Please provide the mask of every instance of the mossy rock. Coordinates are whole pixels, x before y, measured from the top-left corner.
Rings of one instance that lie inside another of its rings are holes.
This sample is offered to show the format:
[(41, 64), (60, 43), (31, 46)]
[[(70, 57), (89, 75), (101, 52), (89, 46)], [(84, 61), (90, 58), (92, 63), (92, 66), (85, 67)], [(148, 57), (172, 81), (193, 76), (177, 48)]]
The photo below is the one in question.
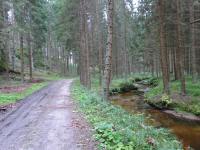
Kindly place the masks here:
[(133, 83), (125, 82), (127, 83), (124, 83), (120, 84), (119, 88), (114, 88), (110, 90), (110, 95), (112, 95), (120, 93), (124, 93), (129, 92), (134, 90), (138, 90), (138, 86), (137, 88), (134, 84), (133, 86)]
[(149, 79), (145, 79), (139, 82), (141, 83), (141, 84), (149, 86), (154, 87), (158, 86), (159, 82), (158, 78), (147, 78)]
[(120, 92), (125, 93), (125, 92), (129, 92), (133, 90), (138, 90), (138, 88), (134, 85), (131, 83), (124, 83), (120, 85)]
[(138, 77), (134, 79), (135, 82), (139, 82), (142, 81), (142, 78), (138, 78)]
[(112, 95), (120, 93), (120, 89), (118, 88), (114, 88), (113, 90), (112, 88), (109, 94)]

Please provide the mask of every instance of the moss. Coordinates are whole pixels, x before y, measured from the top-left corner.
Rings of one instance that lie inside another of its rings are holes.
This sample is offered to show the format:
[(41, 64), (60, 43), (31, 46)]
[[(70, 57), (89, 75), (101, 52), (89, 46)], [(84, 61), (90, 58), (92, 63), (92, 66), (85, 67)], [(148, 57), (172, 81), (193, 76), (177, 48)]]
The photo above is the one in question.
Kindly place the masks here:
[[(171, 104), (167, 106), (168, 109), (173, 109), (181, 111), (185, 111), (199, 116), (200, 114), (200, 101), (197, 99), (200, 99), (200, 83), (198, 82), (194, 84), (190, 78), (187, 78), (186, 83), (187, 96), (182, 96), (176, 93), (180, 93), (180, 82), (176, 81), (171, 82), (170, 87), (171, 91), (171, 95), (170, 96), (172, 100)], [(158, 86), (157, 86), (153, 88), (147, 93), (145, 95), (146, 98), (148, 103), (152, 105), (154, 105), (160, 108), (165, 107), (167, 107), (162, 103), (162, 95), (163, 85), (160, 79)]]

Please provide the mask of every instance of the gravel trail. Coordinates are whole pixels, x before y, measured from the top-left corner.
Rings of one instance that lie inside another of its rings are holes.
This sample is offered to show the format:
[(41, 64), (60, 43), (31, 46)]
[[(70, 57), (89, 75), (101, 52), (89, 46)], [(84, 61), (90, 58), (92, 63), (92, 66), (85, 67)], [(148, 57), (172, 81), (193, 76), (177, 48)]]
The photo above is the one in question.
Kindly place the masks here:
[(89, 126), (81, 114), (76, 111), (76, 107), (71, 98), (70, 97), (70, 86), (73, 80), (62, 80), (51, 83), (50, 85), (31, 95), (21, 102), (21, 104), (15, 109), (0, 118), (0, 150), (92, 150), (96, 149), (95, 144), (91, 137), (91, 131)]

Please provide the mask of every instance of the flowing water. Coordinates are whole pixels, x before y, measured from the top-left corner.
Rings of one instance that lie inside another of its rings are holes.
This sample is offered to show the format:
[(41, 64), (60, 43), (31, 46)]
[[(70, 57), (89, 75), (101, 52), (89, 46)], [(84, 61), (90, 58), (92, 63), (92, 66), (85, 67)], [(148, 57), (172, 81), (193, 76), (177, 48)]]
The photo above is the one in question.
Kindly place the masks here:
[(156, 127), (164, 127), (169, 129), (177, 136), (179, 140), (183, 143), (185, 150), (190, 149), (187, 147), (191, 147), (196, 150), (200, 150), (200, 124), (192, 122), (181, 120), (178, 119), (161, 111), (155, 109), (145, 104), (143, 97), (143, 94), (136, 92), (130, 92), (128, 93), (115, 95), (111, 97), (111, 100), (114, 105), (120, 106), (126, 110), (131, 113), (144, 113), (144, 114), (149, 116), (147, 120), (146, 119), (147, 124), (152, 125)]

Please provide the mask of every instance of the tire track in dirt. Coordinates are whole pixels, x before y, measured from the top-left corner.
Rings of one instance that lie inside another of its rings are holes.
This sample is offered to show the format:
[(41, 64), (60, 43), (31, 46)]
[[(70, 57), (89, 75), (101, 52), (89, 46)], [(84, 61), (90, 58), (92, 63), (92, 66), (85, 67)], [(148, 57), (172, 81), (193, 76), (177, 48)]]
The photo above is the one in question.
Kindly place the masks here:
[[(91, 150), (95, 149), (95, 143), (91, 137), (91, 132), (89, 126), (81, 114), (75, 113), (76, 107), (70, 97), (70, 86), (73, 80), (62, 80), (53, 83), (28, 97), (21, 103), (19, 107), (3, 117), (0, 121), (0, 150), (80, 150)], [(74, 122), (77, 124), (81, 125), (73, 126)]]

